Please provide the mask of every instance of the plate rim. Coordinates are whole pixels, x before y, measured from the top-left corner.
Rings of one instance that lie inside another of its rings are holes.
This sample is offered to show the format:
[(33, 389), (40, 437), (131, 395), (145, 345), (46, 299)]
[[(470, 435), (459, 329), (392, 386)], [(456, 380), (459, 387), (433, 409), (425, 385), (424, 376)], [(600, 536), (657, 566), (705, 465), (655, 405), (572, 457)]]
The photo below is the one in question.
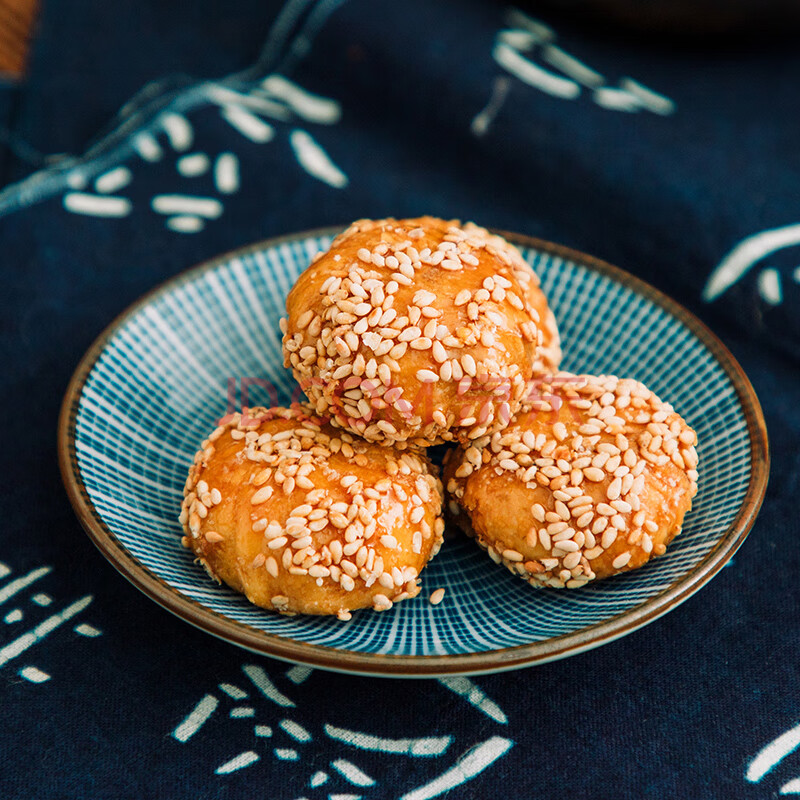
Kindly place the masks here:
[(63, 484), (80, 524), (104, 557), (130, 582), (152, 600), (181, 619), (215, 637), (261, 655), (332, 671), (378, 677), (419, 678), (496, 673), (553, 661), (593, 649), (627, 635), (676, 608), (716, 575), (743, 543), (755, 521), (767, 489), (770, 461), (766, 424), (758, 398), (746, 374), (727, 347), (698, 317), (651, 284), (616, 266), (578, 250), (526, 235), (500, 230), (492, 230), (513, 243), (575, 263), (602, 274), (650, 300), (686, 326), (702, 342), (731, 381), (746, 419), (752, 469), (748, 486), (737, 515), (709, 553), (688, 574), (642, 604), (580, 630), (528, 644), (464, 654), (419, 656), (362, 653), (294, 640), (258, 630), (208, 608), (177, 591), (137, 559), (104, 523), (89, 497), (78, 466), (75, 444), (75, 425), (83, 386), (109, 341), (128, 320), (155, 299), (234, 259), (285, 244), (315, 237), (334, 236), (347, 226), (327, 226), (273, 237), (225, 252), (180, 272), (152, 288), (117, 315), (94, 340), (72, 374), (61, 404), (57, 433), (58, 460)]

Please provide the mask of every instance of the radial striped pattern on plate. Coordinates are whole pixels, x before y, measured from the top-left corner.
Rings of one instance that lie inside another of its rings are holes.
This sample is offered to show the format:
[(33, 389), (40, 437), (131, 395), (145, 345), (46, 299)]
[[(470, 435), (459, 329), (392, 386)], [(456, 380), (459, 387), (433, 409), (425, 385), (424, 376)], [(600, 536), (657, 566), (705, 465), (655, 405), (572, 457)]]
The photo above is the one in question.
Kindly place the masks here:
[[(683, 532), (665, 556), (636, 572), (575, 591), (534, 590), (493, 563), (470, 542), (458, 537), (450, 540), (423, 574), (423, 593), (385, 613), (361, 612), (346, 624), (328, 618), (281, 617), (251, 606), (244, 598), (211, 582), (179, 543), (178, 511), (184, 477), (197, 445), (226, 411), (229, 378), (268, 379), (272, 387), (250, 386), (250, 404), (288, 403), (300, 395), (289, 373), (283, 368), (278, 324), (289, 288), (317, 249), (329, 245), (328, 237), (306, 237), (252, 252), (187, 276), (153, 297), (115, 332), (86, 380), (76, 418), (76, 455), (88, 495), (106, 525), (136, 559), (179, 593), (229, 619), (275, 635), (347, 651), (411, 655), (466, 654), (522, 645), (574, 632), (632, 610), (680, 580), (708, 554), (731, 523), (747, 490), (751, 467), (747, 426), (731, 382), (710, 352), (679, 320), (627, 287), (587, 267), (530, 248), (522, 251), (541, 278), (559, 321), (565, 354), (564, 367), (575, 372), (610, 373), (638, 378), (675, 406), (700, 436), (701, 478), (699, 492)], [(426, 602), (431, 590), (446, 587), (444, 602), (433, 608)]]

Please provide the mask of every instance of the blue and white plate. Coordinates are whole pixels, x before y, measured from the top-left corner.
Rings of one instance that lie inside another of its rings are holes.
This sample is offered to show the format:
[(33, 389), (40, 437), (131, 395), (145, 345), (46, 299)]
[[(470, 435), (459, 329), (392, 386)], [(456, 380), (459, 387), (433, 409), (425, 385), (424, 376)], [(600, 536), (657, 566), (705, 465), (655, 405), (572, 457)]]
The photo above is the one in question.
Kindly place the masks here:
[[(328, 246), (335, 231), (324, 230), (267, 241), (218, 258), (175, 278), (132, 306), (101, 335), (79, 365), (65, 397), (59, 431), (60, 459), (66, 487), (84, 528), (110, 562), (146, 594), (178, 616), (212, 634), (262, 654), (330, 669), (374, 675), (422, 676), (499, 671), (560, 658), (609, 642), (642, 626), (678, 605), (711, 578), (727, 561), (746, 537), (763, 498), (768, 472), (767, 434), (756, 396), (741, 369), (717, 338), (692, 315), (645, 283), (593, 258), (548, 243), (508, 234), (540, 276), (562, 331), (564, 368), (574, 372), (607, 373), (638, 378), (673, 405), (699, 434), (700, 488), (683, 530), (665, 555), (637, 571), (572, 591), (534, 589), (498, 566), (462, 535), (450, 539), (422, 574), (422, 594), (383, 613), (360, 611), (347, 624), (331, 618), (279, 616), (253, 606), (242, 596), (212, 582), (180, 544), (181, 530), (177, 520), (185, 477), (197, 446), (249, 378), (248, 405), (286, 403), (300, 396), (292, 377), (283, 367), (278, 323), (289, 288), (317, 250)], [(426, 598), (437, 587), (446, 587), (444, 602), (434, 608)]]

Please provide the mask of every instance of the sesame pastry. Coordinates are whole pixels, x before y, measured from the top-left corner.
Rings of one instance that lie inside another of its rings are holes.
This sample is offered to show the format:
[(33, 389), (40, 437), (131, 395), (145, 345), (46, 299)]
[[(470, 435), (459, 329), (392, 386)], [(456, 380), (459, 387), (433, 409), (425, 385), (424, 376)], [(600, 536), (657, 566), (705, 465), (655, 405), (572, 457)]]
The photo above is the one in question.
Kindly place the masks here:
[(187, 480), (180, 519), (185, 535), (182, 540), (213, 578), (246, 595), (251, 603), (286, 614), (335, 614), (346, 621), (354, 609), (369, 608), (381, 611), (420, 592), (418, 575), (441, 546), (444, 523), (441, 515), (442, 487), (425, 455), (410, 449), (402, 452), (367, 442), (328, 425), (303, 406), (287, 408), (257, 408), (231, 415), (210, 434), (197, 454)]
[(535, 586), (576, 588), (595, 580), (640, 567), (652, 557), (663, 554), (672, 538), (679, 532), (698, 488), (696, 434), (673, 409), (640, 383), (611, 376), (579, 376), (563, 373), (540, 383), (521, 414), (503, 431), (485, 435), (465, 447), (449, 451), (445, 460), (444, 473), (449, 510), (459, 524), (487, 551), (491, 558)]
[(534, 371), (555, 371), (560, 354), (556, 324), (535, 274), (513, 245), (475, 225), (424, 217), (418, 219), (358, 221), (336, 238), (328, 251), (319, 255), (297, 281), (287, 299), (287, 317), (282, 323), (285, 365), (291, 369), (318, 414), (331, 417), (334, 425), (369, 440), (399, 447), (430, 445), (454, 440), (465, 442), (503, 429), (519, 409)]

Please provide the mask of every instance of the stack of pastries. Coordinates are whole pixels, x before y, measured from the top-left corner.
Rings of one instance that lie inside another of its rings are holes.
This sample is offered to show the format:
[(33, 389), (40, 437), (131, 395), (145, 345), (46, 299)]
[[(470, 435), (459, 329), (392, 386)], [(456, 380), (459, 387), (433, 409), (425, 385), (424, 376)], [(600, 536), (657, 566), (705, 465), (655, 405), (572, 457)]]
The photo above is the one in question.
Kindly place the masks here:
[[(257, 605), (286, 614), (334, 614), (346, 621), (356, 609), (385, 610), (420, 593), (420, 572), (441, 547), (445, 512), (492, 557), (534, 586), (573, 587), (638, 567), (663, 551), (680, 529), (697, 489), (696, 434), (671, 407), (638, 382), (609, 376), (574, 375), (558, 371), (561, 354), (557, 324), (535, 274), (515, 246), (475, 225), (424, 217), (356, 222), (334, 240), (329, 250), (316, 256), (289, 293), (282, 327), (284, 358), (309, 400), (288, 408), (251, 408), (225, 418), (203, 443), (188, 476), (180, 519), (185, 532), (183, 539), (212, 577), (225, 582)], [(441, 481), (424, 448), (448, 442)]]

